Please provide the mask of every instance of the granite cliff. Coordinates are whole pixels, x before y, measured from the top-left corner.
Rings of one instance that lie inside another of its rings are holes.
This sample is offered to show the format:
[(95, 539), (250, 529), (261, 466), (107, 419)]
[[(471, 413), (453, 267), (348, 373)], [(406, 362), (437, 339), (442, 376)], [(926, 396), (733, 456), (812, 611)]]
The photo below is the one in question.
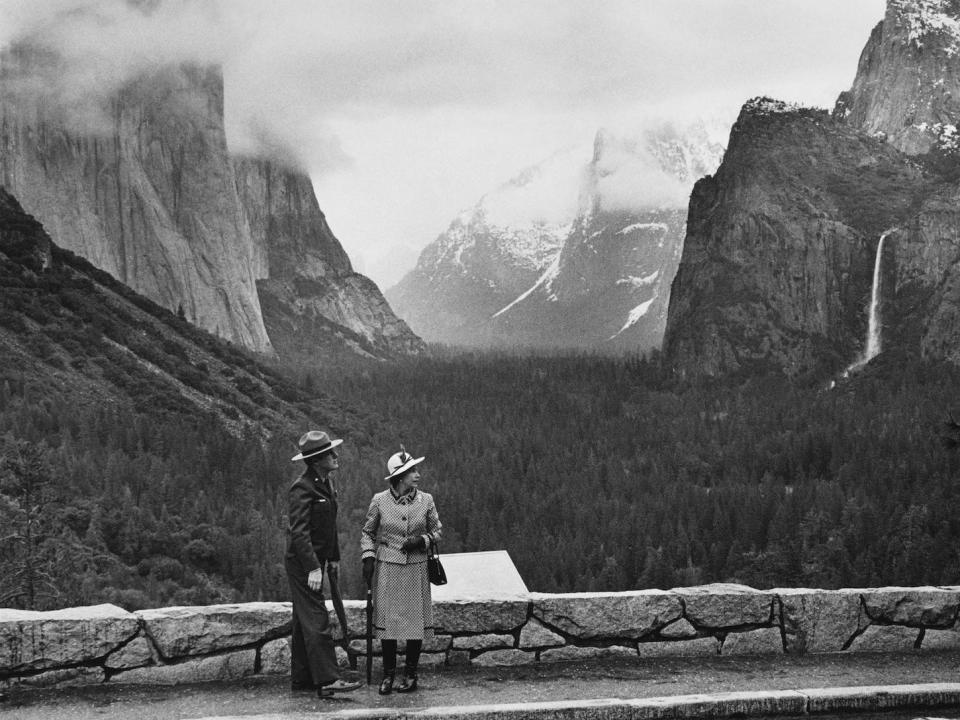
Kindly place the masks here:
[(882, 133), (894, 147), (912, 155), (928, 152), (960, 115), (960, 4), (955, 0), (889, 0), (884, 19), (874, 29), (862, 53), (852, 88), (840, 96), (835, 112), (853, 126), (871, 134)]
[(880, 260), (880, 312), (882, 348), (919, 354), (934, 359), (960, 360), (960, 266), (956, 238), (960, 232), (956, 114), (950, 88), (960, 80), (960, 67), (952, 51), (958, 11), (953, 2), (890, 0), (884, 21), (874, 30), (861, 58), (853, 89), (842, 94), (833, 113), (796, 107), (761, 97), (746, 103), (734, 127), (718, 173), (697, 183), (691, 198), (684, 252), (672, 290), (664, 344), (664, 358), (680, 373), (698, 375), (775, 371), (790, 375), (841, 370), (863, 354), (879, 236), (887, 234)]
[(233, 158), (240, 203), (247, 217), (254, 246), (266, 253), (265, 267), (256, 280), (260, 308), (269, 337), (279, 357), (287, 363), (307, 367), (325, 359), (355, 355), (383, 358), (420, 352), (424, 344), (393, 312), (377, 286), (370, 280), (354, 271), (347, 255), (331, 230), (319, 206), (309, 177), (301, 172), (285, 168), (277, 162), (253, 158)]
[(219, 68), (184, 65), (160, 67), (107, 93), (92, 117), (76, 116), (61, 99), (44, 96), (42, 78), (58, 71), (59, 58), (47, 52), (22, 46), (5, 51), (0, 62), (0, 183), (18, 198), (26, 210), (41, 221), (58, 244), (86, 258), (137, 291), (213, 333), (259, 353), (279, 353), (281, 361), (292, 348), (291, 336), (322, 353), (362, 347), (362, 353), (383, 356), (417, 351), (423, 344), (395, 317), (374, 283), (352, 271), (349, 260), (327, 225), (306, 174), (281, 162), (232, 157), (224, 130), (223, 79)]

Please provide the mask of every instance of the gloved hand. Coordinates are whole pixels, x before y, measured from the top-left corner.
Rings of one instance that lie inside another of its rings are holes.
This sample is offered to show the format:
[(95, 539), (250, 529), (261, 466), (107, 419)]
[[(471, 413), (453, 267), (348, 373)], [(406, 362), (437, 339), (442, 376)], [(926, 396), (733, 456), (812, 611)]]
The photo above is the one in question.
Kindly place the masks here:
[(363, 578), (368, 587), (372, 586), (374, 571), (375, 559), (372, 557), (367, 557), (362, 560), (363, 569), (362, 572)]
[(423, 536), (407, 536), (402, 545), (402, 550), (409, 552), (415, 550), (426, 550), (426, 545)]

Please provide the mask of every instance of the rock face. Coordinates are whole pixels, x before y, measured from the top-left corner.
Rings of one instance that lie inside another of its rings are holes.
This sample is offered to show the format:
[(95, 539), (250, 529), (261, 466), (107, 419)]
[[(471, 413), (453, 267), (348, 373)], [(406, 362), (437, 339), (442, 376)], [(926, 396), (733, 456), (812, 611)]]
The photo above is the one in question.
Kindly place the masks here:
[(881, 232), (905, 224), (928, 185), (923, 173), (898, 150), (830, 117), (826, 112), (801, 109), (758, 98), (745, 105), (732, 130), (728, 149), (717, 174), (698, 182), (691, 197), (687, 235), (680, 267), (673, 285), (664, 344), (664, 358), (682, 373), (711, 375), (779, 369), (790, 375), (812, 370), (822, 362), (838, 368), (858, 353), (866, 333), (866, 304), (870, 296), (874, 255)]
[(853, 88), (841, 96), (832, 115), (760, 98), (747, 103), (734, 127), (726, 155), (716, 175), (697, 184), (691, 199), (684, 253), (673, 288), (664, 344), (665, 359), (682, 374), (707, 375), (775, 370), (790, 375), (814, 371), (838, 371), (862, 357), (879, 239), (885, 234), (878, 286), (882, 347), (960, 363), (960, 255), (955, 241), (960, 225), (957, 209), (958, 188), (955, 86), (960, 85), (960, 64), (954, 51), (960, 46), (960, 6), (957, 2), (889, 0), (885, 19), (874, 31), (863, 54)]
[(927, 152), (960, 117), (960, 38), (959, 3), (954, 0), (889, 0), (884, 20), (874, 30), (861, 56), (854, 85), (850, 91), (841, 95), (836, 108), (850, 124), (871, 133), (883, 133), (894, 147), (913, 155)]
[(262, 353), (272, 349), (260, 314), (255, 282), (263, 267), (263, 257), (254, 245), (239, 201), (223, 128), (223, 86), (219, 71), (194, 67), (165, 68), (120, 90), (104, 113), (101, 125), (81, 133), (69, 129), (58, 108), (49, 106), (46, 98), (21, 90), (18, 81), (34, 73), (37, 65), (57, 62), (30, 50), (12, 51), (3, 58), (4, 82), (0, 91), (0, 121), (3, 127), (0, 149), (0, 182), (43, 224), (57, 244), (82, 256), (142, 294), (175, 311), (182, 306), (187, 318), (204, 329)]
[[(223, 119), (223, 78), (217, 67), (163, 66), (107, 94), (100, 113), (78, 122), (58, 99), (43, 95), (30, 80), (56, 70), (59, 60), (44, 51), (22, 47), (5, 52), (0, 62), (0, 182), (44, 225), (57, 244), (84, 257), (145, 296), (175, 311), (181, 308), (186, 318), (204, 329), (260, 353), (273, 353), (276, 342), (281, 355), (292, 346), (288, 338), (306, 328), (306, 342), (311, 341), (311, 328), (323, 324), (330, 348), (343, 349), (338, 334), (371, 354), (410, 352), (422, 344), (395, 318), (374, 284), (354, 273), (342, 248), (327, 226), (307, 176), (274, 163), (233, 158), (228, 151)], [(266, 293), (273, 327), (265, 324), (259, 291)], [(294, 279), (322, 282), (324, 288), (296, 286)]]
[[(686, 200), (692, 181), (715, 168), (723, 148), (710, 140), (703, 126), (681, 129), (663, 125), (626, 139), (601, 130), (595, 139), (592, 160), (581, 165), (564, 165), (566, 182), (557, 182), (558, 159), (528, 171), (484, 200), (469, 214), (462, 216), (422, 254), (417, 269), (388, 293), (399, 313), (427, 338), (459, 344), (644, 351), (659, 346), (665, 323), (669, 285), (677, 266), (684, 232)], [(542, 215), (521, 225), (492, 224), (488, 205), (505, 204), (504, 195), (537, 183), (554, 193), (573, 192), (571, 180), (576, 182), (577, 203), (559, 203), (563, 210), (545, 220)]]
[(311, 181), (304, 173), (284, 168), (277, 162), (247, 158), (234, 158), (234, 165), (240, 202), (246, 214), (254, 244), (265, 256), (265, 266), (256, 283), (265, 326), (278, 355), (288, 363), (307, 367), (321, 358), (357, 354), (383, 358), (403, 354), (413, 354), (423, 350), (423, 343), (394, 313), (375, 284), (354, 271), (348, 257), (329, 227), (316, 199)]

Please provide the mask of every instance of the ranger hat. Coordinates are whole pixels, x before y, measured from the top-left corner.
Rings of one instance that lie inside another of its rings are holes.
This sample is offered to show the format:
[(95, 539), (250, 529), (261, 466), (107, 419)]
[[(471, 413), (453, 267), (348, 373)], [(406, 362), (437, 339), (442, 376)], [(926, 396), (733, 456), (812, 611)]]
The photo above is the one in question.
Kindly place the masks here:
[(426, 458), (423, 457), (415, 458), (406, 452), (401, 444), (401, 451), (391, 456), (387, 462), (388, 476), (384, 479), (387, 481), (397, 477), (421, 462)]
[(343, 440), (341, 439), (332, 440), (325, 431), (311, 430), (301, 436), (298, 443), (300, 452), (290, 460), (295, 461), (306, 459), (326, 452), (342, 444)]

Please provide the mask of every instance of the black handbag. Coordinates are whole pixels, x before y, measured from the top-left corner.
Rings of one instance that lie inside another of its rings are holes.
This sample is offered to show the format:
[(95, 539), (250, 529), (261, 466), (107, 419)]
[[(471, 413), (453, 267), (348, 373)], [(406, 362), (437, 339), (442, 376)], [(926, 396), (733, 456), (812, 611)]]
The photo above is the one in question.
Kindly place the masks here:
[(438, 549), (436, 543), (431, 543), (428, 553), (427, 561), (428, 571), (428, 575), (430, 583), (436, 585), (442, 585), (447, 584), (447, 579), (445, 571), (440, 560)]

